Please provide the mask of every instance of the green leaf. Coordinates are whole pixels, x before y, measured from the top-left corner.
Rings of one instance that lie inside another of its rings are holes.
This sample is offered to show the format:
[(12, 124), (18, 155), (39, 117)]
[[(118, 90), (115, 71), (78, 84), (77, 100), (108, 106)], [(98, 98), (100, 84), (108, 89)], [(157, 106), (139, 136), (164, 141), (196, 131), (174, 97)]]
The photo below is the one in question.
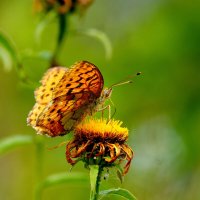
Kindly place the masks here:
[(28, 83), (29, 81), (27, 76), (24, 70), (21, 62), (21, 58), (20, 54), (17, 49), (15, 44), (6, 34), (1, 31), (0, 32), (0, 42), (1, 48), (3, 48), (8, 54), (5, 53), (1, 55), (5, 58), (1, 58), (3, 59), (3, 63), (7, 66), (3, 66), (7, 69), (5, 70), (10, 70), (11, 66), (10, 64), (12, 63), (15, 66), (22, 81)]
[(90, 37), (92, 37), (98, 39), (102, 44), (105, 50), (105, 53), (106, 59), (110, 60), (112, 56), (112, 45), (110, 40), (107, 35), (103, 32), (96, 29), (89, 29), (85, 31), (79, 31), (79, 33), (86, 35)]
[(88, 183), (88, 176), (86, 174), (82, 173), (61, 173), (57, 174), (51, 175), (44, 180), (37, 186), (35, 195), (35, 199), (40, 200), (38, 199), (42, 199), (42, 193), (46, 188), (51, 187), (56, 185), (65, 184), (71, 184), (69, 185), (76, 184), (83, 184)]
[(127, 190), (120, 188), (116, 189), (112, 189), (101, 191), (100, 194), (101, 198), (99, 199), (101, 199), (106, 196), (109, 195), (116, 195), (124, 198), (130, 200), (137, 200), (135, 196)]
[(7, 51), (3, 48), (0, 47), (0, 58), (2, 61), (2, 63), (6, 72), (10, 72), (12, 68), (13, 62), (11, 57)]
[(33, 138), (32, 136), (22, 135), (16, 135), (14, 136), (13, 136), (0, 140), (0, 155), (5, 153), (18, 147), (29, 144), (33, 143)]
[(0, 58), (1, 58), (5, 68), (5, 70), (10, 71), (13, 63), (17, 63), (19, 59), (18, 57), (18, 53), (16, 49), (16, 47), (13, 41), (4, 33), (0, 31), (0, 54), (1, 54)]
[(123, 173), (123, 169), (120, 164), (119, 164), (115, 166), (117, 170), (116, 169), (117, 175), (117, 176), (122, 184), (123, 181), (124, 179)]
[(45, 14), (44, 17), (40, 22), (36, 28), (35, 34), (35, 38), (37, 43), (40, 43), (42, 35), (42, 34), (47, 26), (55, 19), (57, 14), (53, 10)]

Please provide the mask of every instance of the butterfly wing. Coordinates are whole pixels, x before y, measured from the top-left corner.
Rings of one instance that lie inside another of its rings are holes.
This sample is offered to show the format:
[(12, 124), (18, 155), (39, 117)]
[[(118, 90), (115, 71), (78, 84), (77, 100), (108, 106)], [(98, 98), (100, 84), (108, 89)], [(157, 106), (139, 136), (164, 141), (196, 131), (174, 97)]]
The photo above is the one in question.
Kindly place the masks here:
[(68, 70), (68, 68), (62, 67), (56, 67), (49, 69), (45, 74), (40, 82), (41, 82), (41, 86), (37, 89), (35, 91), (35, 96), (36, 102), (40, 103), (41, 104), (45, 104), (49, 103), (52, 99), (53, 92), (57, 85), (59, 83), (63, 76)]
[(41, 86), (35, 90), (35, 95), (36, 103), (30, 112), (27, 119), (27, 124), (32, 126), (35, 128), (38, 117), (43, 111), (47, 105), (52, 99), (52, 97), (53, 91), (62, 77), (66, 72), (69, 69), (62, 67), (54, 67), (56, 68), (52, 68), (47, 71), (40, 82), (41, 82)]
[(52, 101), (45, 109), (38, 118), (37, 123), (36, 121), (37, 127), (41, 128), (42, 129), (38, 129), (40, 133), (45, 134), (47, 134), (52, 137), (56, 136), (63, 135), (71, 131), (78, 122), (86, 115), (86, 111), (88, 107), (88, 99), (90, 98), (91, 94), (92, 93), (85, 92), (87, 93), (75, 94), (66, 96), (66, 95), (57, 98)]
[(88, 111), (93, 105), (95, 100), (100, 96), (103, 86), (103, 78), (100, 72), (97, 67), (90, 63), (86, 61), (80, 61), (82, 62), (75, 63), (63, 76), (53, 91), (53, 98), (51, 102), (47, 105), (45, 109), (37, 119), (37, 127), (43, 127), (41, 132), (52, 136), (64, 135), (73, 129), (75, 125), (83, 119), (87, 115)]
[(97, 67), (93, 64), (86, 61), (79, 61), (81, 62), (76, 62), (69, 70), (67, 73), (65, 73), (53, 92), (53, 98), (56, 98), (60, 96), (73, 94), (76, 93), (89, 92), (93, 93), (96, 97), (96, 98), (100, 97), (104, 82), (101, 73)]

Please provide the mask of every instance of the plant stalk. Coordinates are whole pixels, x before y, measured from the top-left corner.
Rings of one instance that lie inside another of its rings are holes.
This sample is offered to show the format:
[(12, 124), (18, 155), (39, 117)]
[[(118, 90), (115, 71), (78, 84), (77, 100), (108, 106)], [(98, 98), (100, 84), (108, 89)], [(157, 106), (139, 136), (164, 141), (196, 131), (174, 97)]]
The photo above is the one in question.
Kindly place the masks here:
[(37, 193), (41, 190), (38, 189), (40, 185), (41, 179), (42, 181), (43, 169), (44, 153), (44, 138), (36, 135), (35, 137), (36, 155), (36, 168), (35, 170), (36, 178), (35, 182), (36, 180), (34, 195), (34, 199), (36, 200), (40, 200), (41, 198), (41, 197), (40, 193)]
[(67, 24), (67, 19), (66, 21), (67, 16), (64, 14), (59, 14), (58, 17), (58, 33), (56, 45), (51, 61), (51, 66), (49, 67), (53, 67), (59, 64), (57, 62), (57, 57), (59, 53), (64, 40), (66, 34)]
[(101, 166), (97, 165), (91, 165), (89, 166), (90, 170), (90, 181), (91, 185), (90, 200), (97, 200), (99, 195), (99, 189), (101, 178), (102, 173), (103, 169)]

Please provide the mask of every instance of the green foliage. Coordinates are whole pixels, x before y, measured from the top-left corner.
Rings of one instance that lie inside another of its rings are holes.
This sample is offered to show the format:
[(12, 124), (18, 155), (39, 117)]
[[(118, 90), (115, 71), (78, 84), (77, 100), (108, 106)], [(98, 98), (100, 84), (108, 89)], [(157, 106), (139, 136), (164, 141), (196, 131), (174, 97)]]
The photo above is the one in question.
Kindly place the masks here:
[(130, 200), (137, 200), (136, 197), (127, 190), (121, 188), (117, 188), (106, 190), (100, 191), (99, 193), (99, 188), (101, 180), (102, 170), (101, 165), (91, 165), (89, 166), (90, 170), (90, 179), (91, 187), (90, 200), (95, 200), (104, 198), (105, 196), (114, 195), (125, 198), (125, 199)]
[(24, 82), (25, 83), (29, 83), (30, 85), (30, 81), (27, 75), (24, 70), (22, 63), (22, 59), (20, 54), (17, 48), (15, 43), (4, 33), (0, 32), (0, 45), (1, 43), (0, 50), (0, 58), (2, 59), (4, 66), (4, 67), (6, 71), (10, 71), (13, 66), (16, 66), (16, 69), (18, 73), (20, 80)]
[(112, 57), (112, 45), (110, 40), (108, 36), (103, 32), (99, 30), (92, 28), (94, 29), (88, 29), (84, 31), (78, 31), (79, 34), (82, 34), (93, 38), (98, 40), (103, 46), (105, 51), (105, 55), (106, 59), (110, 60)]
[(82, 173), (77, 173), (79, 172), (73, 173), (69, 173), (63, 172), (65, 173), (60, 173), (51, 175), (47, 177), (42, 181), (39, 183), (36, 189), (35, 198), (35, 200), (39, 200), (42, 199), (42, 194), (44, 190), (50, 187), (56, 186), (62, 184), (67, 184), (71, 185), (71, 184), (75, 185), (86, 184), (88, 183), (88, 176), (86, 174)]
[(51, 12), (47, 12), (46, 15), (43, 15), (42, 19), (41, 19), (36, 28), (35, 35), (35, 39), (37, 43), (40, 43), (42, 38), (42, 35), (45, 29), (55, 20), (57, 15), (56, 14), (54, 11), (49, 11)]
[(10, 72), (12, 68), (13, 64), (12, 60), (9, 53), (3, 48), (0, 48), (0, 58), (2, 61), (5, 71)]
[(135, 196), (128, 191), (128, 190), (120, 188), (116, 188), (118, 189), (113, 189), (105, 190), (100, 192), (100, 199), (101, 199), (106, 196), (112, 195), (116, 195), (120, 197), (123, 197), (124, 199), (131, 200), (137, 200)]
[(3, 154), (7, 153), (9, 151), (13, 150), (17, 148), (25, 145), (29, 145), (33, 143), (33, 141), (34, 141), (32, 136), (26, 135), (15, 135), (11, 136), (7, 138), (1, 139), (0, 142), (0, 155)]
[(0, 33), (0, 57), (2, 60), (6, 71), (10, 71), (14, 64), (16, 65), (19, 61), (19, 56), (14, 43), (5, 33), (1, 32)]
[(100, 177), (101, 178), (99, 173), (101, 173), (100, 170), (101, 170), (99, 166), (100, 165), (91, 165), (89, 166), (90, 170), (90, 181), (91, 187), (90, 200), (97, 200), (98, 196), (99, 188)]

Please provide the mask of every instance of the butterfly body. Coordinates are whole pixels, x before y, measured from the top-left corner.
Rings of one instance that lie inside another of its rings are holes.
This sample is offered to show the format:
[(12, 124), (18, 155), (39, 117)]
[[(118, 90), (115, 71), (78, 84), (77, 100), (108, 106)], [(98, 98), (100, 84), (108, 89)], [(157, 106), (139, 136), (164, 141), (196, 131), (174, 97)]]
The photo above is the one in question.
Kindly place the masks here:
[(35, 95), (36, 103), (35, 105), (29, 114), (27, 120), (28, 125), (32, 126), (38, 133), (42, 134), (46, 134), (52, 137), (64, 135), (70, 132), (81, 121), (88, 115), (91, 115), (98, 110), (99, 105), (102, 105), (107, 98), (109, 98), (111, 91), (108, 93), (109, 89), (103, 89), (104, 81), (100, 71), (95, 65), (86, 61), (81, 61), (76, 63), (69, 69), (62, 67), (55, 67), (47, 71), (42, 80), (41, 81), (42, 85), (35, 91)]

